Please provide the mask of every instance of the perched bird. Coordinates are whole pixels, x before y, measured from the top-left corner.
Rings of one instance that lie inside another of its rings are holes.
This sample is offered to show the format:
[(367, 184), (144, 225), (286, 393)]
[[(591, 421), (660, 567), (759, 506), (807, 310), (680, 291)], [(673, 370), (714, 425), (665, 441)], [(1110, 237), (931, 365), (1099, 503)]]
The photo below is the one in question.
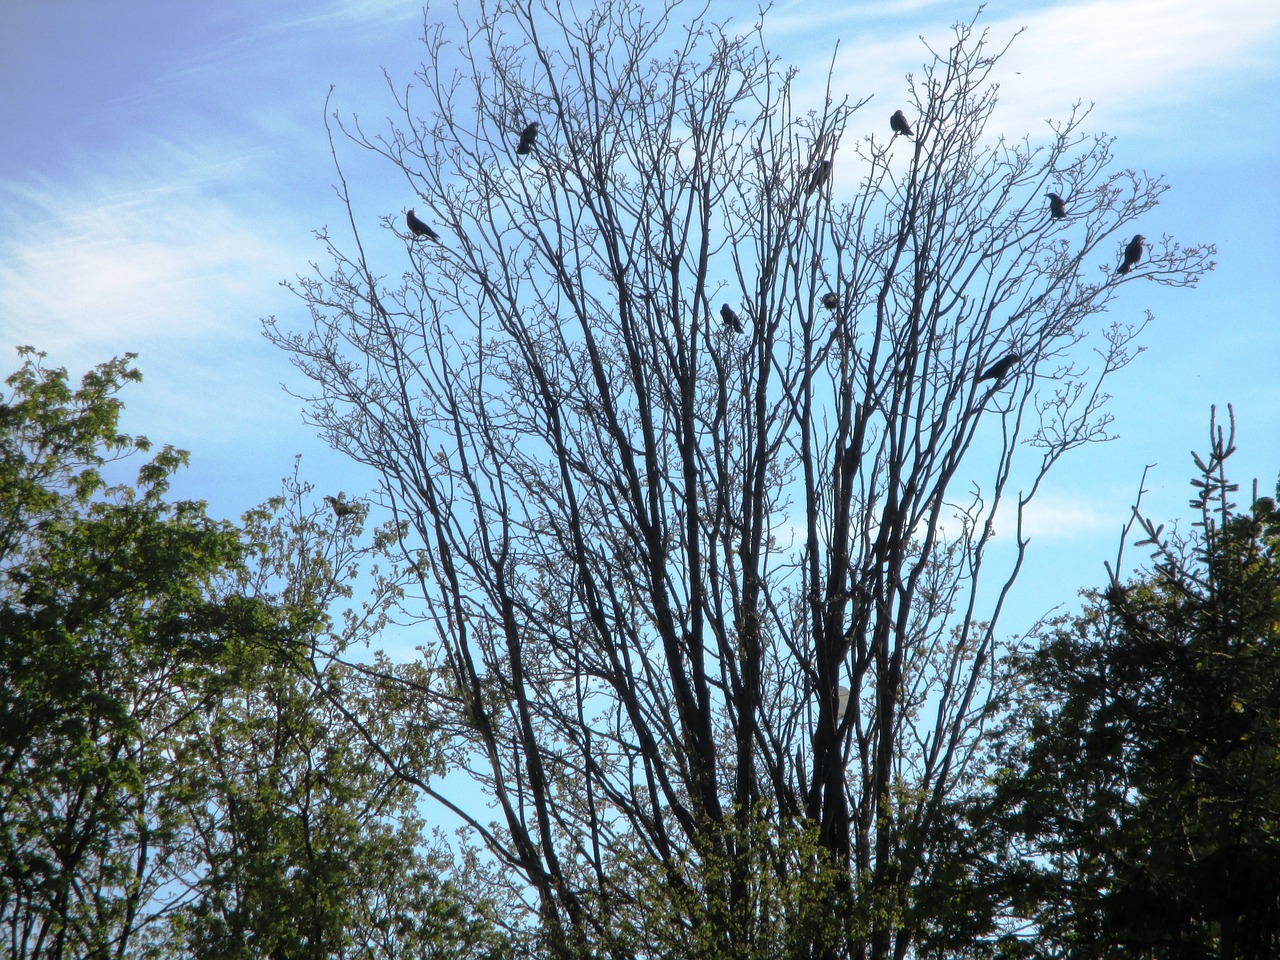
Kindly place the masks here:
[(1126, 274), (1139, 262), (1142, 256), (1144, 247), (1144, 236), (1139, 234), (1134, 236), (1124, 250), (1124, 256), (1122, 264), (1117, 268), (1116, 273), (1121, 275)]
[(407, 214), (406, 220), (409, 230), (415, 239), (424, 237), (433, 241), (439, 243), (440, 239), (437, 233), (429, 226), (416, 217), (414, 210), (410, 209)]
[(830, 177), (832, 166), (831, 160), (821, 160), (814, 169), (811, 175), (809, 183), (806, 189), (806, 194), (812, 194), (819, 189)]
[(726, 303), (722, 305), (720, 313), (725, 326), (729, 327), (736, 333), (743, 333), (743, 326), (738, 316), (732, 308)]
[(823, 307), (829, 310), (833, 311), (837, 309), (839, 305), (839, 296), (833, 292), (828, 292), (821, 297), (820, 302)]
[(1066, 209), (1065, 202), (1061, 196), (1054, 192), (1050, 192), (1045, 195), (1050, 199), (1050, 208), (1052, 219), (1062, 219), (1066, 217)]
[(515, 152), (519, 155), (525, 155), (529, 154), (534, 146), (539, 129), (539, 123), (535, 121), (528, 124), (523, 130), (520, 135), (519, 142)]
[(909, 138), (913, 137), (913, 131), (902, 110), (897, 110), (890, 118), (891, 127), (895, 134), (901, 134)]
[(1001, 381), (1015, 364), (1021, 359), (1021, 354), (1017, 352), (1011, 352), (998, 360), (979, 375), (978, 382), (990, 380)]
[(322, 499), (332, 510), (335, 515), (340, 521), (356, 514), (358, 509), (355, 505), (336, 498), (332, 496), (326, 496)]

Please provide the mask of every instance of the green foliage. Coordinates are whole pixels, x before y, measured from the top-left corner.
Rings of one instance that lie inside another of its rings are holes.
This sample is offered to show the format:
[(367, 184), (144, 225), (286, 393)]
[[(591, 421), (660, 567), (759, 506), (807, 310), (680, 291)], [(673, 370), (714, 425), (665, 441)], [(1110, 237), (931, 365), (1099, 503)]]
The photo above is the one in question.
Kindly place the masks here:
[(233, 692), (203, 718), (194, 756), (199, 806), (191, 809), (203, 872), (196, 897), (175, 917), (170, 945), (175, 954), (234, 960), (268, 955), (281, 958), (402, 957), (460, 958), (501, 956), (501, 938), (495, 935), (483, 901), (467, 905), (447, 880), (448, 863), (424, 851), (423, 827), (409, 787), (389, 776), (378, 756), (335, 708), (329, 698), (345, 684), (347, 671), (331, 666), (322, 688), (296, 670), (278, 667), (267, 670), (257, 683)]
[(213, 578), (237, 563), (241, 549), (235, 528), (206, 518), (202, 503), (164, 501), (169, 478), (187, 456), (167, 446), (138, 469), (136, 485), (108, 484), (106, 467), (124, 456), (150, 449), (146, 440), (119, 432), (119, 388), (140, 376), (126, 358), (97, 366), (73, 389), (64, 370), (43, 367), (43, 355), (23, 348), (24, 366), (6, 380), (9, 390), (0, 406), (0, 801), (0, 921), (15, 957), (124, 953), (148, 921), (148, 905), (173, 875), (183, 826), (182, 787), (171, 774), (187, 757), (181, 731), (201, 705), (215, 695), (223, 666), (273, 624), (268, 612), (238, 599), (215, 601), (206, 591)]
[(664, 869), (657, 860), (634, 853), (621, 854), (612, 869), (632, 878), (626, 897), (610, 903), (600, 912), (611, 919), (604, 938), (606, 954), (703, 960), (764, 960), (779, 957), (825, 956), (846, 938), (866, 935), (865, 925), (860, 927), (848, 889), (848, 871), (830, 861), (814, 825), (803, 821), (779, 823), (763, 808), (754, 815), (726, 823), (719, 831), (707, 831), (708, 847), (698, 858), (691, 857), (675, 870)]
[[(244, 529), (206, 517), (203, 503), (165, 500), (171, 475), (186, 462), (186, 453), (166, 447), (139, 467), (134, 484), (108, 482), (119, 459), (149, 450), (148, 441), (119, 432), (120, 388), (140, 377), (127, 358), (99, 365), (73, 388), (64, 369), (45, 368), (42, 355), (27, 348), (0, 404), (0, 890), (0, 932), (14, 959), (197, 956), (206, 958), (497, 957), (506, 950), (483, 898), (465, 899), (449, 882), (439, 856), (429, 856), (411, 792), (386, 774), (384, 759), (333, 705), (355, 668), (334, 664), (319, 673), (309, 656), (330, 624), (324, 610), (345, 588), (360, 555), (350, 523), (338, 534), (305, 508), (309, 489), (295, 481), (284, 496), (246, 515)], [(376, 606), (343, 622), (348, 641), (377, 630), (386, 622)], [(424, 757), (435, 748), (423, 729), (406, 746)]]
[(1271, 498), (1257, 499), (1247, 513), (1234, 509), (1222, 464), (1233, 449), (1219, 434), (1208, 462), (1201, 461), (1195, 505), (1202, 513), (1194, 537), (1180, 538), (1136, 516), (1155, 552), (1156, 566), (1133, 582), (1090, 594), (1083, 614), (1059, 622), (1027, 664), (1035, 698), (1019, 718), (1028, 740), (999, 782), (995, 812), (1006, 843), (1003, 888), (1014, 914), (1032, 918), (1040, 946), (1087, 956), (1264, 958), (1280, 955), (1280, 517)]

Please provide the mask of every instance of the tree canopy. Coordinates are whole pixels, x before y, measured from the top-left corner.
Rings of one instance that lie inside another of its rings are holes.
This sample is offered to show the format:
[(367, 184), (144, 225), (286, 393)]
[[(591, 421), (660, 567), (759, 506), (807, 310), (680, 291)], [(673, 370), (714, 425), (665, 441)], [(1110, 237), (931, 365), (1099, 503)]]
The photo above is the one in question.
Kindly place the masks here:
[[(1018, 141), (992, 135), (993, 68), (1004, 49), (966, 22), (901, 90), (911, 139), (889, 128), (856, 142), (845, 131), (865, 100), (829, 86), (810, 100), (756, 31), (735, 31), (678, 5), (605, 0), (588, 7), (498, 0), (455, 28), (427, 23), (425, 64), (410, 86), (393, 87), (395, 118), (379, 131), (335, 115), (328, 121), (346, 227), (321, 233), (328, 263), (293, 284), (311, 317), (301, 331), (273, 318), (266, 329), (311, 381), (308, 415), (334, 447), (374, 470), (415, 588), (422, 660), (365, 676), (370, 689), (403, 688), (403, 724), (427, 724), (448, 736), (448, 761), (471, 785), (404, 762), (397, 774), (468, 822), (544, 929), (549, 956), (906, 956), (930, 930), (932, 906), (947, 900), (957, 842), (948, 804), (978, 789), (983, 732), (1012, 688), (998, 621), (1027, 545), (1021, 518), (1049, 471), (1076, 447), (1109, 437), (1105, 382), (1133, 357), (1141, 324), (1105, 324), (1104, 312), (1131, 282), (1192, 285), (1211, 264), (1212, 247), (1185, 247), (1163, 235), (1130, 271), (1115, 271), (1137, 220), (1149, 220), (1165, 187), (1158, 177), (1116, 168), (1109, 137), (1085, 132), (1083, 110)], [(367, 211), (363, 177), (382, 174), (407, 190), (396, 213)], [(441, 240), (425, 244), (404, 227), (409, 210)], [(371, 733), (386, 719), (355, 707), (350, 714)], [(1052, 216), (1047, 191), (1069, 200), (1071, 217)], [(352, 144), (371, 162), (349, 177)], [(478, 785), (495, 813), (473, 803)], [(994, 549), (997, 520), (1009, 549)]]
[(0, 409), (0, 636), (4, 637), (0, 680), (0, 902), (6, 938), (16, 958), (121, 954), (139, 937), (180, 857), (180, 785), (171, 773), (187, 759), (182, 738), (171, 735), (208, 695), (211, 679), (239, 646), (271, 628), (258, 607), (209, 597), (206, 587), (239, 556), (239, 539), (232, 526), (207, 519), (201, 504), (164, 500), (169, 477), (187, 456), (167, 446), (139, 468), (135, 485), (108, 482), (108, 473), (123, 456), (150, 449), (147, 440), (118, 433), (119, 387), (140, 377), (127, 357), (98, 366), (73, 390), (63, 369), (48, 369), (29, 348)]
[(1235, 506), (1225, 464), (1235, 445), (1219, 428), (1193, 482), (1198, 518), (1191, 535), (1170, 533), (1135, 510), (1134, 524), (1153, 551), (1153, 565), (1134, 578), (1090, 593), (1084, 613), (1062, 620), (1026, 662), (1031, 696), (1004, 741), (1016, 761), (1001, 778), (994, 807), (982, 813), (1006, 831), (1015, 910), (1034, 924), (1028, 935), (1039, 948), (1097, 957), (1204, 958), (1266, 958), (1280, 951), (1280, 518), (1274, 498), (1255, 496), (1243, 511)]
[[(325, 507), (308, 508), (305, 484), (247, 515), (243, 526), (208, 518), (203, 503), (166, 499), (169, 480), (188, 455), (167, 446), (139, 466), (134, 483), (117, 482), (128, 456), (148, 452), (149, 442), (120, 433), (121, 387), (140, 378), (130, 356), (96, 366), (74, 387), (64, 369), (45, 367), (43, 355), (26, 348), (0, 405), (0, 929), (14, 960), (195, 955), (208, 958), (498, 957), (504, 949), (483, 895), (454, 887), (451, 866), (432, 853), (410, 789), (387, 774), (382, 758), (332, 705), (345, 677), (335, 668), (318, 677), (309, 658), (319, 636), (332, 636), (325, 610), (362, 552), (347, 533), (324, 525)], [(347, 620), (347, 639), (381, 620)], [(406, 745), (427, 756), (434, 743), (420, 735)]]

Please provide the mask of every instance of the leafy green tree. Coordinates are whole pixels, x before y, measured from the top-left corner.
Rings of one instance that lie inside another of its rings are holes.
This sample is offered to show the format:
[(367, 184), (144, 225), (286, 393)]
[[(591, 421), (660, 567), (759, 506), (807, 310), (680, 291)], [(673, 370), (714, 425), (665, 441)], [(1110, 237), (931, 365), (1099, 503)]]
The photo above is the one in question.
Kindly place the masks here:
[[(206, 517), (203, 504), (165, 499), (170, 477), (188, 456), (167, 446), (139, 468), (135, 484), (109, 482), (124, 458), (149, 450), (148, 441), (118, 432), (121, 387), (140, 378), (130, 356), (97, 366), (74, 388), (63, 369), (46, 368), (42, 355), (27, 348), (0, 404), (0, 919), (9, 956), (22, 960), (195, 955), (207, 958), (501, 957), (504, 947), (482, 897), (455, 889), (448, 876), (469, 879), (431, 851), (407, 786), (387, 775), (387, 758), (346, 724), (334, 704), (358, 699), (334, 694), (346, 682), (341, 667), (316, 675), (309, 653), (328, 628), (327, 605), (348, 595), (360, 556), (351, 523), (336, 531), (299, 507), (307, 489), (294, 483), (290, 509), (276, 516), (285, 498), (248, 514), (243, 528)], [(342, 621), (345, 637), (368, 637), (385, 623), (376, 603)], [(436, 746), (425, 727), (404, 737), (419, 766)]]
[(1214, 428), (1209, 457), (1197, 459), (1195, 531), (1188, 537), (1166, 532), (1135, 509), (1133, 522), (1153, 549), (1153, 565), (1132, 581), (1090, 593), (1084, 613), (1061, 621), (1027, 662), (1031, 700), (1008, 735), (1011, 741), (1027, 738), (997, 789), (997, 820), (1006, 842), (1001, 881), (1013, 915), (1031, 922), (1025, 938), (1042, 953), (1085, 957), (1268, 958), (1280, 955), (1280, 515), (1272, 498), (1255, 498), (1246, 512), (1235, 508), (1224, 464), (1234, 449), (1231, 435)]
[[(310, 506), (310, 488), (295, 478), (287, 482), (284, 495), (245, 515), (244, 535), (251, 557), (223, 587), (231, 595), (253, 596), (294, 612), (287, 643), (262, 669), (230, 688), (201, 716), (191, 734), (191, 762), (186, 772), (196, 869), (190, 879), (191, 897), (173, 919), (166, 948), (178, 954), (232, 960), (269, 956), (282, 960), (499, 957), (505, 949), (485, 897), (466, 898), (447, 878), (457, 872), (447, 856), (430, 848), (411, 787), (393, 775), (388, 760), (348, 721), (338, 704), (355, 709), (362, 695), (351, 688), (361, 669), (327, 662), (315, 673), (308, 655), (324, 637), (342, 646), (376, 636), (385, 623), (385, 603), (374, 598), (359, 616), (347, 615), (338, 638), (329, 638), (330, 622), (321, 612), (350, 590), (370, 549), (357, 544), (360, 524), (344, 517), (332, 524), (328, 508)], [(429, 729), (408, 730), (400, 749), (420, 760), (439, 752)], [(373, 571), (375, 591), (396, 589)], [(385, 706), (375, 702), (361, 705), (371, 715)], [(393, 732), (382, 729), (384, 745)]]
[[(203, 804), (190, 812), (200, 867), (191, 899), (174, 921), (172, 942), (203, 958), (244, 959), (267, 955), (294, 960), (388, 957), (465, 958), (499, 956), (502, 943), (483, 898), (469, 904), (447, 879), (453, 864), (427, 849), (422, 821), (414, 809), (414, 796), (403, 782), (389, 777), (385, 767), (323, 693), (299, 672), (276, 668), (268, 670), (255, 685), (230, 694), (208, 716), (193, 758)], [(330, 684), (341, 684), (340, 668), (331, 668)]]
[(207, 518), (201, 503), (165, 500), (169, 477), (188, 457), (167, 445), (139, 467), (134, 485), (108, 482), (120, 459), (149, 450), (148, 441), (118, 432), (121, 386), (141, 378), (128, 356), (97, 366), (73, 388), (64, 369), (44, 367), (42, 354), (22, 348), (23, 366), (9, 378), (0, 407), (0, 921), (11, 957), (19, 958), (128, 956), (146, 927), (165, 911), (171, 880), (184, 869), (186, 786), (173, 774), (191, 759), (183, 731), (216, 694), (229, 664), (246, 662), (240, 652), (274, 630), (274, 618), (262, 605), (209, 593), (214, 579), (238, 562), (242, 550), (236, 528)]

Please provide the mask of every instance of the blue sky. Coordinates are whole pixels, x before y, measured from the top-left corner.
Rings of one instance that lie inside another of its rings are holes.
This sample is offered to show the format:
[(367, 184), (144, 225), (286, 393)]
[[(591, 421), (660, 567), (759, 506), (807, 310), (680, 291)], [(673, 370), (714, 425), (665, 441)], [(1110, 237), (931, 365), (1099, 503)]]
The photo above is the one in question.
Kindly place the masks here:
[[(331, 84), (334, 108), (376, 124), (392, 110), (382, 70), (404, 85), (421, 58), (422, 4), (392, 0), (163, 2), (74, 0), (8, 1), (0, 12), (0, 371), (17, 367), (13, 345), (31, 343), (77, 376), (90, 365), (126, 351), (137, 351), (145, 382), (126, 391), (126, 429), (189, 449), (194, 461), (174, 493), (208, 500), (215, 515), (232, 516), (275, 493), (300, 452), (303, 476), (326, 490), (363, 494), (375, 481), (321, 446), (279, 383), (294, 380), (285, 358), (260, 337), (261, 317), (303, 318), (300, 306), (280, 285), (322, 254), (311, 231), (342, 222), (321, 114)], [(1157, 464), (1148, 479), (1148, 511), (1161, 518), (1187, 517), (1191, 448), (1204, 449), (1210, 404), (1235, 406), (1241, 448), (1234, 476), (1272, 492), (1280, 469), (1280, 249), (1276, 176), (1280, 166), (1280, 5), (1271, 0), (1048, 0), (1029, 2), (989, 2), (980, 23), (998, 40), (1025, 26), (999, 70), (1002, 98), (995, 123), (1007, 135), (1040, 134), (1045, 118), (1065, 116), (1076, 99), (1095, 105), (1086, 127), (1115, 134), (1118, 163), (1164, 175), (1173, 188), (1143, 233), (1218, 244), (1218, 269), (1193, 291), (1130, 283), (1113, 309), (1112, 319), (1137, 322), (1149, 307), (1157, 316), (1144, 338), (1146, 352), (1113, 382), (1116, 441), (1070, 457), (1052, 476), (1038, 509), (1030, 558), (1019, 591), (1022, 610), (1041, 611), (1100, 581), (1146, 464)], [(904, 100), (904, 76), (926, 57), (920, 36), (945, 48), (951, 22), (972, 18), (975, 3), (794, 0), (775, 4), (765, 33), (778, 53), (801, 68), (802, 83), (823, 83), (836, 41), (835, 83), (853, 97), (874, 96), (852, 131), (881, 124)], [(390, 169), (381, 181), (356, 185), (369, 214), (397, 213), (414, 202)], [(712, 0), (712, 16), (727, 17), (756, 5)]]

